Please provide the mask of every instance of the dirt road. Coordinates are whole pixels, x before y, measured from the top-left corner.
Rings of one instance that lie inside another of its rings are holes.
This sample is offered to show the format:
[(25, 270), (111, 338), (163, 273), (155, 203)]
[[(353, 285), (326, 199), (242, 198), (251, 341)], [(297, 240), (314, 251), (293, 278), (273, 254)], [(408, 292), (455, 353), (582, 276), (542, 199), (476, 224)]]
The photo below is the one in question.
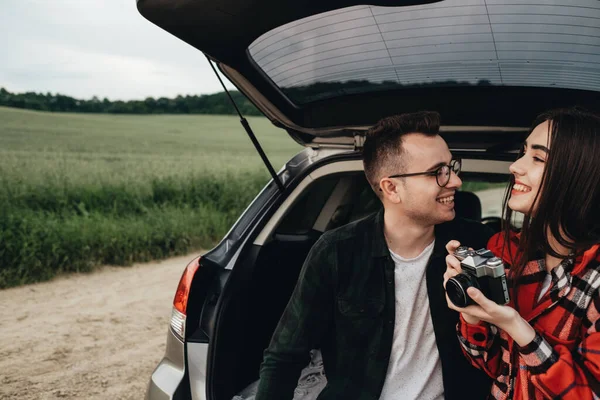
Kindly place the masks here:
[(148, 264), (139, 264), (132, 267), (105, 267), (95, 273), (74, 275), (39, 284), (0, 291), (0, 399), (142, 399), (150, 374), (163, 354), (174, 293), (184, 267), (196, 255), (190, 255)]

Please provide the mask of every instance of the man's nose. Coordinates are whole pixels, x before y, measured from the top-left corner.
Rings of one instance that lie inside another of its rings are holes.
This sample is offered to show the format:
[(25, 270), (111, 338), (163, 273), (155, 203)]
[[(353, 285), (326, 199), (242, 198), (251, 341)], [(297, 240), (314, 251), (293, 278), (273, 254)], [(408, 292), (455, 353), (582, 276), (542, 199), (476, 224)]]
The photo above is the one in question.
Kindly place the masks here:
[(462, 185), (462, 181), (458, 175), (454, 172), (452, 170), (448, 184), (446, 187), (454, 188), (458, 188)]

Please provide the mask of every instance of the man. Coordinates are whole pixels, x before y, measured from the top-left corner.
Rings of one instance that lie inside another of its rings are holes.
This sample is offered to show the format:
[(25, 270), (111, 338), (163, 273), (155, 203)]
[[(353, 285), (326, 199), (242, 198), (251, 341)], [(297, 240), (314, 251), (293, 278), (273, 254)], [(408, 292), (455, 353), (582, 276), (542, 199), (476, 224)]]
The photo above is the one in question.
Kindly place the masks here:
[(383, 209), (376, 214), (323, 234), (313, 247), (305, 262), (296, 287), (265, 353), (256, 400), (275, 400), (292, 399), (301, 369), (307, 364), (311, 348), (321, 348), (327, 383), (318, 399), (484, 399), (489, 393), (491, 382), (483, 373), (470, 366), (461, 353), (455, 330), (459, 315), (447, 307), (442, 283), (445, 270), (445, 244), (453, 238), (474, 248), (484, 247), (492, 232), (477, 222), (455, 219), (454, 193), (460, 186), (460, 160), (454, 160), (445, 142), (439, 135), (439, 114), (432, 112), (422, 112), (384, 118), (367, 132), (363, 153), (365, 175), (383, 205)]

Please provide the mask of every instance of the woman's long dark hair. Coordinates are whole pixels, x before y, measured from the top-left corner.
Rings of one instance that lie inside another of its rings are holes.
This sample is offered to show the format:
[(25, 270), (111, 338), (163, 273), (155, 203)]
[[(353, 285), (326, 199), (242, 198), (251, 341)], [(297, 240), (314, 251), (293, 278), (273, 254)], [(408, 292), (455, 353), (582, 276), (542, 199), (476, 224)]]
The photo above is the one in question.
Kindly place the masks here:
[[(600, 242), (600, 116), (577, 108), (551, 110), (539, 115), (532, 124), (530, 131), (545, 121), (549, 121), (549, 153), (546, 159), (544, 171), (538, 192), (529, 213), (525, 214), (518, 246), (520, 255), (510, 253), (510, 246), (506, 245), (504, 251), (508, 251), (512, 266), (511, 277), (516, 286), (528, 262), (546, 254), (559, 258), (566, 256), (557, 252), (550, 243), (548, 233), (561, 245), (578, 255), (592, 245)], [(508, 206), (512, 186), (516, 182), (513, 174), (503, 200), (503, 227), (505, 238), (511, 237), (513, 212)], [(520, 149), (519, 158), (524, 154)]]

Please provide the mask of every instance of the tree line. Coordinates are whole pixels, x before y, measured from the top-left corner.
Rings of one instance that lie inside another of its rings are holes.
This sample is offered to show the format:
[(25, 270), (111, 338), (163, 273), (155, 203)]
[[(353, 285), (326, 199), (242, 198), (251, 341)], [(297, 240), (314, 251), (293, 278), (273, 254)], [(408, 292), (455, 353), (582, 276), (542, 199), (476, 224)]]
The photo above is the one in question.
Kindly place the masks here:
[[(207, 95), (179, 96), (172, 98), (161, 97), (157, 98), (149, 97), (143, 100), (117, 101), (111, 101), (106, 98), (102, 100), (95, 96), (88, 100), (82, 100), (59, 94), (29, 92), (17, 94), (9, 92), (5, 88), (0, 88), (0, 106), (5, 106), (44, 111), (65, 112), (100, 113), (123, 114), (236, 114), (235, 110), (225, 92)], [(464, 86), (488, 86), (492, 84), (487, 80), (480, 80), (476, 83), (465, 81), (448, 80), (444, 81), (404, 84), (393, 81), (373, 82), (365, 80), (348, 80), (350, 81), (318, 82), (307, 85), (285, 88), (281, 88), (285, 95), (293, 101), (299, 104), (303, 104), (328, 98), (365, 92), (418, 88)], [(261, 115), (257, 108), (240, 92), (235, 90), (229, 92), (243, 115)]]
[[(112, 101), (106, 98), (101, 99), (95, 96), (88, 100), (83, 100), (60, 94), (28, 92), (24, 93), (12, 93), (4, 88), (0, 88), (0, 106), (3, 106), (42, 111), (59, 112), (101, 113), (122, 114), (236, 114), (235, 110), (225, 92), (207, 95), (179, 96), (172, 98), (161, 97), (157, 98), (149, 97), (143, 100), (118, 101)], [(258, 110), (244, 95), (237, 91), (229, 91), (243, 115), (261, 115)]]

